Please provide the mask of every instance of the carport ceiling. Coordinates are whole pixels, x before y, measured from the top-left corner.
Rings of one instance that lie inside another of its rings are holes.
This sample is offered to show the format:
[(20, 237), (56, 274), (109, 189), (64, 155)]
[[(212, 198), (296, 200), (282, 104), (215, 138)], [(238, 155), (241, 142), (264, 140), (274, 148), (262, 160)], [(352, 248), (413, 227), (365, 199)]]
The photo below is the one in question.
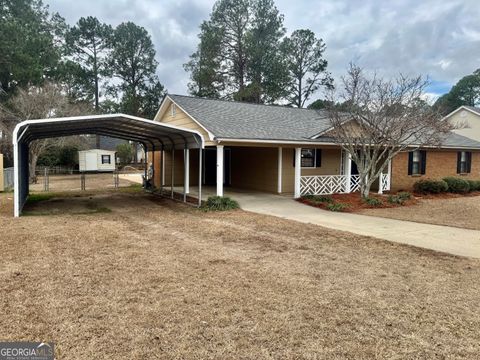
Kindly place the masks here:
[(144, 144), (148, 151), (165, 149), (166, 150), (172, 149), (199, 148), (203, 148), (203, 137), (196, 131), (180, 128), (167, 124), (123, 114), (110, 114), (106, 115), (97, 115), (24, 121), (17, 126), (16, 133), (19, 142), (29, 143), (34, 140), (40, 139), (75, 135), (88, 134), (102, 135), (106, 136), (135, 141)]

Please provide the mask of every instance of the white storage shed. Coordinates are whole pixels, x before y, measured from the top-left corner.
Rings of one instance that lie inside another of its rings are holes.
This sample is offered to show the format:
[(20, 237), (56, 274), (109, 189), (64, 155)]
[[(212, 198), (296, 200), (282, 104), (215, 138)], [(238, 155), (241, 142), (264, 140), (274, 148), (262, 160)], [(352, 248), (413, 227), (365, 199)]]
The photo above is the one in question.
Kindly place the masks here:
[(91, 149), (87, 150), (79, 151), (79, 170), (82, 172), (86, 171), (90, 171), (113, 172), (116, 168), (116, 160), (115, 156), (116, 152), (107, 150), (97, 149)]

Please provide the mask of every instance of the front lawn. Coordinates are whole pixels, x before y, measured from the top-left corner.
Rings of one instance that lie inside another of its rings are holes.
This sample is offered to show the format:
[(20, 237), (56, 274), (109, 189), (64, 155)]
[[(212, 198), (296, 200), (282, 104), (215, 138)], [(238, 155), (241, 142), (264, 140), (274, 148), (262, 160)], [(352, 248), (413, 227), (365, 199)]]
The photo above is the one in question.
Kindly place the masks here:
[[(0, 253), (0, 332), (3, 341), (18, 340), (53, 341), (60, 359), (359, 359), (386, 359), (477, 358), (480, 351), (480, 260), (457, 257), (273, 217), (236, 210), (228, 212), (206, 212), (148, 194), (116, 191), (108, 194), (91, 194), (88, 201), (112, 211), (89, 214), (71, 214), (66, 205), (58, 215), (30, 216), (12, 219), (10, 210), (0, 212)], [(84, 197), (71, 197), (36, 203), (33, 211), (48, 213), (63, 202), (74, 208), (80, 207)], [(11, 206), (11, 195), (0, 195), (3, 205)]]

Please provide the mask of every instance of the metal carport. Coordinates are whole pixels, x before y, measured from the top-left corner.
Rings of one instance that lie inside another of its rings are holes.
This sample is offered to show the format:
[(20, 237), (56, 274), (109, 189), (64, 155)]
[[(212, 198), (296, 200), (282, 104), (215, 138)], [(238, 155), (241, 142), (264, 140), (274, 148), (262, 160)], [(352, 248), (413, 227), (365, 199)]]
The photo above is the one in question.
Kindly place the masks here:
[[(139, 142), (143, 145), (146, 151), (158, 151), (200, 149), (204, 149), (204, 140), (202, 135), (196, 131), (182, 128), (171, 125), (124, 114), (110, 114), (106, 115), (95, 115), (22, 121), (16, 126), (13, 135), (14, 157), (14, 216), (19, 217), (29, 193), (29, 145), (33, 140), (66, 136), (90, 134), (107, 136)], [(200, 155), (199, 178), (201, 177), (201, 164), (202, 158)], [(199, 199), (199, 205), (201, 200), (201, 181), (199, 187), (200, 194)]]

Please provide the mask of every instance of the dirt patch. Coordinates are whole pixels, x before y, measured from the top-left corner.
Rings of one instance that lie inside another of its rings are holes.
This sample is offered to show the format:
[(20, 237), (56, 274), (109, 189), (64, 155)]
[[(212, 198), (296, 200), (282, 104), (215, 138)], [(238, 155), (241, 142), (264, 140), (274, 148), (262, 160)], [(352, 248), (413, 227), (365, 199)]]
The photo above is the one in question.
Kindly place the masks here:
[(111, 209), (111, 213), (76, 215), (65, 211), (57, 215), (11, 218), (11, 209), (2, 212), (0, 218), (0, 251), (3, 257), (0, 266), (0, 333), (4, 340), (46, 340), (55, 342), (58, 358), (79, 359), (106, 358), (159, 359), (272, 359), (477, 358), (480, 351), (480, 287), (480, 261), (456, 257), (281, 219), (237, 210), (225, 213), (205, 213), (192, 207), (149, 195), (116, 192), (94, 200)]
[(416, 205), (409, 207), (401, 207), (386, 209), (371, 209), (359, 211), (363, 214), (388, 218), (426, 223), (471, 229), (480, 230), (480, 196), (470, 196), (451, 194), (447, 197), (444, 193), (441, 197), (431, 196), (418, 198)]

